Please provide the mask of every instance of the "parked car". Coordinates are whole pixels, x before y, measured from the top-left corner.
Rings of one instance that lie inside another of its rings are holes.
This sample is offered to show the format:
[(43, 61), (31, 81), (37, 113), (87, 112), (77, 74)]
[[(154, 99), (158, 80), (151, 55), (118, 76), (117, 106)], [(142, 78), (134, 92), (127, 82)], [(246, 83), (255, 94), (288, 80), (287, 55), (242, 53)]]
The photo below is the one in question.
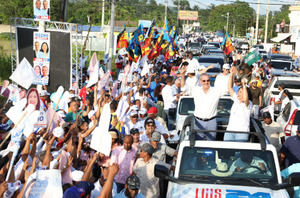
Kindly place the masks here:
[(264, 92), (263, 102), (265, 106), (269, 106), (273, 100), (274, 102), (275, 100), (275, 98), (278, 97), (280, 90), (279, 92), (278, 85), (280, 84), (284, 84), (284, 85), (291, 93), (296, 100), (300, 100), (300, 78), (295, 76), (275, 76), (277, 77), (273, 77), (273, 78)]
[(276, 121), (279, 123), (284, 131), (285, 135), (286, 138), (290, 136), (292, 136), (296, 135), (297, 129), (300, 124), (300, 106), (297, 100), (291, 100), (284, 108), (282, 112), (280, 114)]
[(200, 65), (203, 64), (207, 63), (210, 64), (219, 64), (221, 67), (221, 71), (225, 62), (226, 64), (226, 62), (225, 58), (217, 56), (212, 56), (202, 55), (204, 56), (200, 56), (198, 59), (198, 61)]
[(280, 60), (293, 61), (292, 57), (288, 55), (284, 54), (273, 54), (270, 56), (270, 60)]
[(252, 48), (257, 48), (263, 50), (264, 48), (265, 47), (261, 44), (256, 44), (258, 45), (253, 45)]
[(213, 45), (203, 45), (201, 49), (201, 54), (207, 54), (207, 51), (211, 49), (215, 49), (213, 50), (217, 49), (219, 48), (217, 48)]
[(235, 45), (236, 49), (240, 50), (245, 51), (250, 49), (250, 47), (249, 43), (244, 41), (239, 41), (241, 42), (238, 42), (236, 46)]
[(201, 51), (201, 44), (199, 43), (188, 43), (188, 48), (187, 46), (188, 51), (192, 52), (193, 55), (199, 55)]
[(270, 64), (274, 69), (279, 70), (292, 71), (294, 69), (293, 64), (293, 62), (288, 60), (282, 60), (276, 59), (272, 59), (270, 62)]
[(212, 45), (216, 47), (216, 48), (220, 48), (220, 43), (218, 42), (209, 42), (206, 44), (211, 45)]

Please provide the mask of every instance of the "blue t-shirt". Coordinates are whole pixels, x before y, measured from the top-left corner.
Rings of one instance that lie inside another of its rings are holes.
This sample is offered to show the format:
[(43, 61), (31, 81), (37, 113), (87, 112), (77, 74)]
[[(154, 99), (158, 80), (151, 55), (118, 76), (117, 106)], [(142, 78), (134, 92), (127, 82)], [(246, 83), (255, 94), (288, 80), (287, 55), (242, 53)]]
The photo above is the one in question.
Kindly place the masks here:
[(154, 92), (156, 88), (159, 84), (154, 81), (153, 80), (150, 84), (150, 88), (149, 86), (148, 90), (151, 96), (151, 99), (155, 102), (157, 102), (157, 97), (154, 96)]
[[(125, 195), (125, 190), (124, 188), (121, 192), (114, 196), (114, 198), (127, 198)], [(135, 197), (136, 198), (144, 198), (146, 197), (142, 194), (138, 193)]]
[(294, 164), (295, 163), (300, 163), (300, 154), (299, 150), (300, 146), (300, 138), (297, 137), (297, 135), (295, 136), (289, 137), (285, 142), (280, 151), (280, 152), (284, 153), (286, 157), (285, 160), (285, 167), (288, 167)]
[[(291, 175), (293, 173), (299, 172), (300, 168), (300, 163), (296, 163), (292, 165), (285, 169), (281, 171), (281, 176), (285, 179), (287, 179), (289, 175)], [(295, 186), (294, 189), (294, 196), (292, 197), (296, 198), (299, 198), (300, 196), (300, 186)]]

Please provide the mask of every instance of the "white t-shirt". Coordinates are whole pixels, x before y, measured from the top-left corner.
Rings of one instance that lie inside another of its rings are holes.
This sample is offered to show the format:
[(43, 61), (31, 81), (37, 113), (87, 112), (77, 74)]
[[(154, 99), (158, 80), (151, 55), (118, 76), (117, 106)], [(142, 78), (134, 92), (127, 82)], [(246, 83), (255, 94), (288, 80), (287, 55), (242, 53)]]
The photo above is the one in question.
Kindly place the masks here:
[(170, 85), (166, 85), (162, 90), (162, 95), (164, 103), (164, 110), (167, 110), (171, 108), (176, 108), (176, 96), (174, 90)]
[(248, 106), (245, 105), (245, 103), (240, 102), (238, 98), (237, 99), (237, 94), (234, 94), (232, 98), (232, 99), (234, 102), (232, 106), (230, 115), (229, 122), (227, 128), (228, 131), (244, 131), (249, 132), (250, 130), (250, 114), (252, 106), (252, 104), (250, 101)]
[[(102, 190), (102, 186), (100, 184), (98, 179), (94, 184), (95, 187), (91, 193), (91, 198), (97, 198), (99, 197)], [(117, 186), (115, 182), (113, 182), (112, 195), (113, 198), (117, 193)]]
[(214, 87), (221, 90), (224, 94), (228, 93), (228, 83), (230, 75), (230, 74), (225, 75), (222, 73), (220, 74), (218, 74), (215, 80), (215, 82)]
[(195, 109), (194, 114), (196, 117), (204, 119), (208, 119), (213, 117), (217, 115), (217, 108), (219, 100), (222, 95), (222, 92), (216, 88), (210, 87), (208, 92), (206, 93), (204, 93), (203, 88), (198, 86), (199, 87), (195, 87), (192, 91), (192, 96), (194, 96)]
[(191, 78), (189, 76), (186, 80), (185, 85), (182, 89), (182, 91), (186, 92), (187, 95), (192, 95), (192, 91), (195, 87), (199, 86), (199, 77), (200, 76), (196, 75), (195, 76)]
[(193, 58), (191, 61), (191, 59), (187, 59), (188, 64), (189, 63), (188, 67), (190, 67), (190, 66), (198, 69), (200, 67), (199, 63), (197, 59)]

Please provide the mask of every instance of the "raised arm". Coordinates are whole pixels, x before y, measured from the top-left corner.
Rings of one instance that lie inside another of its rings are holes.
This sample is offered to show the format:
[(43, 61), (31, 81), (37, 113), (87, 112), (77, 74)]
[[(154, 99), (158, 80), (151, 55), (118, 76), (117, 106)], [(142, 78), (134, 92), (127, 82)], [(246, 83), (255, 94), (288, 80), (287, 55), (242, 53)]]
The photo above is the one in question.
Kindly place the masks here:
[(243, 91), (243, 97), (245, 105), (248, 107), (249, 103), (249, 99), (248, 95), (247, 86), (246, 87), (247, 84), (245, 80), (246, 79), (242, 79)]
[(233, 79), (236, 71), (235, 67), (231, 67), (230, 72), (230, 76), (228, 82), (228, 90), (230, 95), (233, 96), (234, 95), (233, 84)]

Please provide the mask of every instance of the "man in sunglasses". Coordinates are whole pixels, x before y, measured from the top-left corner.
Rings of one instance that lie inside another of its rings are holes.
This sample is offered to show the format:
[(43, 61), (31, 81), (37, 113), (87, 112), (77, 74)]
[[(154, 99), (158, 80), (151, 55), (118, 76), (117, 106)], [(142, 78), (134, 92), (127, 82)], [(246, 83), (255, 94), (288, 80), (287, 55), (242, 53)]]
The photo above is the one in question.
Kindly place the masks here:
[[(217, 128), (216, 116), (217, 114), (217, 108), (219, 100), (222, 95), (223, 92), (219, 89), (212, 87), (210, 87), (210, 77), (208, 74), (204, 73), (200, 75), (200, 82), (201, 86), (197, 86), (193, 88), (192, 95), (194, 97), (195, 107), (194, 115), (195, 117), (195, 126), (197, 129), (204, 130), (216, 130)], [(216, 133), (214, 132), (208, 132), (199, 134), (197, 138), (209, 140), (215, 140), (216, 138)]]

